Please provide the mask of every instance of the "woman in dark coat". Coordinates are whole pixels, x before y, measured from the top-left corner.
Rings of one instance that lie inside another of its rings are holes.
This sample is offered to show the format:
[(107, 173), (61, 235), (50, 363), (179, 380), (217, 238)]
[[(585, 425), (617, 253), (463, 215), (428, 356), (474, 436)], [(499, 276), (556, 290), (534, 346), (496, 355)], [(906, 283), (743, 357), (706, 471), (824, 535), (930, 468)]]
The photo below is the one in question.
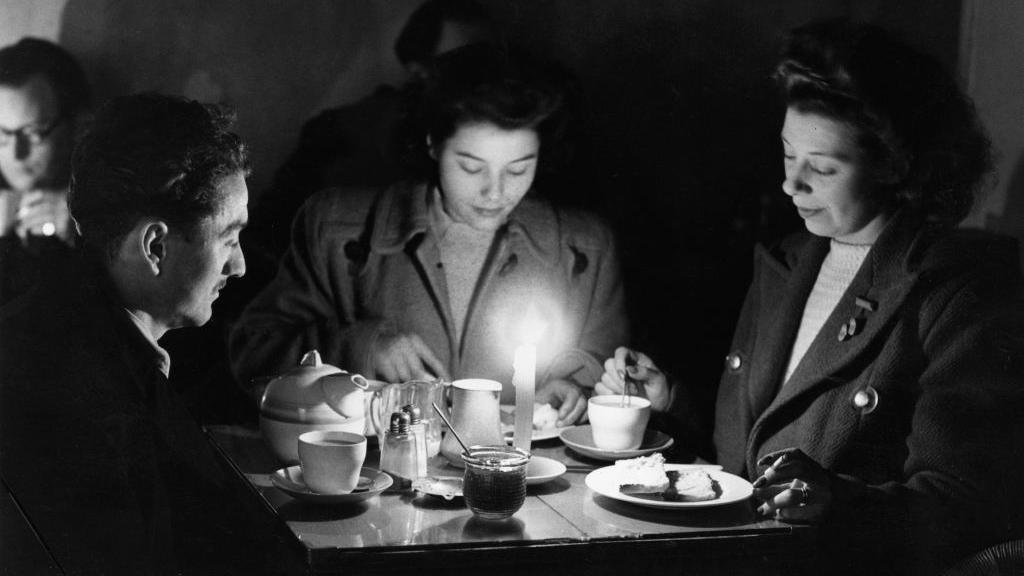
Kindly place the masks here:
[[(726, 470), (753, 480), (760, 513), (787, 521), (819, 523), (822, 547), (815, 551), (827, 572), (930, 572), (975, 549), (1019, 534), (1024, 366), (1017, 262), (1014, 246), (987, 235), (957, 230), (990, 166), (988, 143), (970, 102), (938, 64), (872, 27), (832, 21), (799, 28), (791, 37), (775, 76), (788, 110), (781, 133), (786, 177), (782, 185), (808, 229), (771, 249), (757, 248), (753, 277), (719, 387), (712, 440), (716, 459)], [(620, 393), (625, 373), (641, 383), (654, 408), (679, 416), (691, 409), (683, 386), (673, 385), (646, 355), (620, 347), (607, 363), (597, 393)]]

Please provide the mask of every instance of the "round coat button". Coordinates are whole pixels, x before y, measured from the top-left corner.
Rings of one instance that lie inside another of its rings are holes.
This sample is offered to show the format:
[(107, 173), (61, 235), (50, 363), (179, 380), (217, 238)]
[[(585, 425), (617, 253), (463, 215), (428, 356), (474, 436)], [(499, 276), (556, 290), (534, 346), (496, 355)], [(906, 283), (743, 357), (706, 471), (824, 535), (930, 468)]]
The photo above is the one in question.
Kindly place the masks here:
[(853, 405), (864, 414), (870, 413), (877, 407), (878, 401), (878, 392), (871, 386), (858, 391), (853, 398)]
[(741, 356), (736, 352), (729, 354), (726, 358), (726, 364), (729, 370), (734, 371), (738, 371), (742, 367), (743, 363)]

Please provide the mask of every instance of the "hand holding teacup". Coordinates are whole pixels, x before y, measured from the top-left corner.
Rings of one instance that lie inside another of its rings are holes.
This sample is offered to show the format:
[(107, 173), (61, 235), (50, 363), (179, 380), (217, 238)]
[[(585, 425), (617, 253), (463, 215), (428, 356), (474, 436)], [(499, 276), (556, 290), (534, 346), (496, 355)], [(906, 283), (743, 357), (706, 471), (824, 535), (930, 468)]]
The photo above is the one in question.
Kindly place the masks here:
[[(595, 394), (600, 395), (631, 393), (647, 398), (651, 403), (651, 409), (655, 411), (665, 411), (669, 404), (669, 388), (666, 375), (658, 369), (647, 355), (624, 347), (618, 347), (612, 358), (607, 359), (604, 364), (605, 371), (601, 379), (595, 386)], [(626, 391), (626, 377), (641, 386)]]
[(18, 219), (16, 233), (24, 240), (28, 235), (45, 236), (55, 236), (66, 242), (70, 243), (73, 236), (73, 229), (68, 206), (66, 190), (45, 190), (40, 189), (26, 192), (22, 194), (17, 215)]

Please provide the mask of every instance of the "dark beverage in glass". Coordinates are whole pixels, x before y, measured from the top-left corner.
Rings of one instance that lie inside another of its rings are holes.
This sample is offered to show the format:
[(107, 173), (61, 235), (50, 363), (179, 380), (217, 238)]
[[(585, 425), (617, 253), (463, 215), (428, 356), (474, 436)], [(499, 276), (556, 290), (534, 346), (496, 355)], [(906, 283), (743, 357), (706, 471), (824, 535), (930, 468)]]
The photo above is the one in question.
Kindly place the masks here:
[(471, 446), (469, 454), (462, 454), (462, 458), (465, 463), (463, 494), (468, 507), (480, 518), (495, 520), (505, 519), (513, 515), (524, 503), (526, 492), (526, 472), (530, 454), (522, 450), (509, 446)]

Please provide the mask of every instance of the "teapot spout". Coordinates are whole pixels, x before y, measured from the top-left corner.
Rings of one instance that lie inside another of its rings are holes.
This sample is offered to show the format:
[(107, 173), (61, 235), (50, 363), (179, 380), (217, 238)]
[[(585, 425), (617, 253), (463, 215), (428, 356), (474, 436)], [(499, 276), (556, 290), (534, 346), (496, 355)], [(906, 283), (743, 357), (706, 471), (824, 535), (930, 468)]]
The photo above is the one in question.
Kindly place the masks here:
[(320, 383), (327, 405), (337, 413), (346, 418), (365, 418), (365, 391), (369, 385), (366, 379), (358, 374), (339, 373), (320, 377)]

